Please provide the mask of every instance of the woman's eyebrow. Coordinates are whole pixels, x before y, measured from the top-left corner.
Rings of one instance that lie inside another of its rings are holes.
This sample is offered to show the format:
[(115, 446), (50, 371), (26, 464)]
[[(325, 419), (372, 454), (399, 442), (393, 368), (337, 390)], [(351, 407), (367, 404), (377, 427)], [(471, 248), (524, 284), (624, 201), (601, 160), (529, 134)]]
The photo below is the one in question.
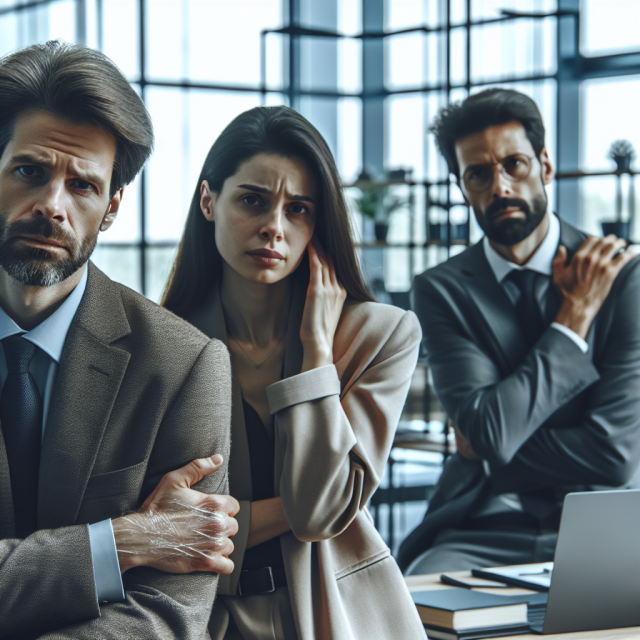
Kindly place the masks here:
[(242, 184), (237, 187), (238, 188), (243, 188), (249, 190), (256, 191), (256, 192), (269, 194), (271, 193), (269, 189), (249, 184)]
[[(237, 188), (242, 188), (260, 193), (271, 194), (270, 190), (266, 188), (254, 185), (248, 184), (242, 184), (237, 186)], [(303, 195), (294, 195), (290, 197), (294, 200), (306, 201), (314, 204), (314, 201), (311, 197)]]

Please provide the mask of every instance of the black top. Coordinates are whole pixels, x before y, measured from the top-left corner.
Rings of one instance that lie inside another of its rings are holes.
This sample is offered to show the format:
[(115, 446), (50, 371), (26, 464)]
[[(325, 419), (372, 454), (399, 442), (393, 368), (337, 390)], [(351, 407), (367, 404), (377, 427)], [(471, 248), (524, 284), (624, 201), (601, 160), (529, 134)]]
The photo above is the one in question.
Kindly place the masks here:
[[(244, 416), (249, 448), (252, 480), (252, 490), (253, 500), (262, 500), (275, 497), (274, 484), (274, 469), (275, 447), (261, 419), (255, 409), (243, 399)], [(280, 542), (278, 536), (246, 550), (242, 566), (242, 570), (251, 570), (260, 569), (268, 566), (275, 567), (284, 567)]]

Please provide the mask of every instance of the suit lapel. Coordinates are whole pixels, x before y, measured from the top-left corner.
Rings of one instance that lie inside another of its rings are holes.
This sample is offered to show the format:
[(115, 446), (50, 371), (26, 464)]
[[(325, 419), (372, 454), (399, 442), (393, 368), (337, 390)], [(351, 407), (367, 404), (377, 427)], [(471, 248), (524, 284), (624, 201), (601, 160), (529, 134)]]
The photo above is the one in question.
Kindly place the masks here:
[(566, 260), (570, 261), (577, 250), (588, 236), (586, 234), (559, 218), (560, 222), (560, 244), (566, 247), (568, 256)]
[(131, 332), (119, 291), (110, 280), (90, 264), (87, 288), (67, 336), (52, 397), (42, 448), (39, 483), (38, 512), (38, 528), (52, 528), (65, 525), (75, 521), (95, 459), (130, 357), (128, 352), (109, 344)]
[(0, 423), (0, 540), (15, 537), (15, 517), (13, 507), (13, 500), (6, 448)]
[(494, 355), (504, 370), (513, 371), (523, 360), (528, 351), (514, 309), (503, 288), (497, 281), (493, 272), (486, 259), (481, 241), (463, 253), (466, 259), (461, 268), (462, 277), (461, 282), (466, 290), (475, 311), (472, 315), (474, 327), (480, 327), (493, 348)]

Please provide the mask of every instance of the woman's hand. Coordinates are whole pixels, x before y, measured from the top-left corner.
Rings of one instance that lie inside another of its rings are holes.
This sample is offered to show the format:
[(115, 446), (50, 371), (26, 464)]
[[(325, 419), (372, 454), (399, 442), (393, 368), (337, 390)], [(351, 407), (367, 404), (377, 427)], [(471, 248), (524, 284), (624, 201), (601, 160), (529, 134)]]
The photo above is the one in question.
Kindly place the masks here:
[(310, 278), (300, 330), (300, 337), (303, 347), (303, 359), (302, 372), (333, 363), (333, 342), (336, 330), (346, 297), (346, 291), (338, 281), (334, 267), (330, 259), (320, 250), (310, 242), (307, 247), (309, 256)]

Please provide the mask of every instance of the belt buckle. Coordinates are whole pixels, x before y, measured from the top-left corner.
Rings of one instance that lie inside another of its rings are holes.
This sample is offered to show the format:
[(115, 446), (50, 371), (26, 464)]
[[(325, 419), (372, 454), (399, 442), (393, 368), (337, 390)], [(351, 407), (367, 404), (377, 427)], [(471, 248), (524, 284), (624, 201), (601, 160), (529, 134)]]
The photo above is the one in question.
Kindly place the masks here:
[[(241, 571), (240, 579), (238, 585), (238, 592), (240, 596), (249, 595), (255, 595), (265, 593), (271, 593), (275, 591), (275, 584), (272, 569), (270, 565), (259, 570), (247, 570)], [(258, 571), (262, 572), (262, 571), (268, 570), (268, 575), (270, 582), (270, 587), (269, 589), (253, 592), (255, 593), (244, 594), (242, 588), (242, 574), (249, 573), (255, 573)]]

